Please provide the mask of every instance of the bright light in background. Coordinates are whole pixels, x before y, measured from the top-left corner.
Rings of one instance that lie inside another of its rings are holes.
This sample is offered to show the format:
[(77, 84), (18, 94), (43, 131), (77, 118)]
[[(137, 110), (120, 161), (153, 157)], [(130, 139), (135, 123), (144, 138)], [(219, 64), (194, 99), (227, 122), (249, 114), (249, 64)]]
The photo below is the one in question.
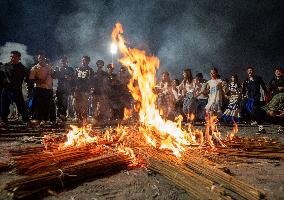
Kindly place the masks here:
[(112, 43), (110, 48), (111, 54), (116, 54), (117, 52), (117, 45), (114, 43)]

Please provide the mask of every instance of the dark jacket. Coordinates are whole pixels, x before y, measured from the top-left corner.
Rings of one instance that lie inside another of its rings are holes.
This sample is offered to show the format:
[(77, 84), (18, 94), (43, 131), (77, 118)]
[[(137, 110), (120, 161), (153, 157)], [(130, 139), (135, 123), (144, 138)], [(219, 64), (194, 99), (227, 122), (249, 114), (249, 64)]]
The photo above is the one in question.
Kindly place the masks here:
[(15, 64), (9, 63), (7, 63), (3, 65), (0, 70), (3, 77), (3, 86), (4, 88), (20, 90), (22, 89), (23, 80), (28, 81), (28, 71), (26, 67), (21, 63)]
[(271, 91), (272, 95), (273, 96), (281, 92), (284, 93), (284, 90), (280, 91), (279, 91), (278, 87), (284, 87), (284, 76), (279, 77), (278, 79), (275, 77), (270, 81), (269, 86), (269, 91)]
[(103, 71), (96, 71), (94, 75), (94, 79), (93, 84), (95, 89), (94, 94), (97, 95), (101, 95), (106, 94), (108, 89), (108, 85), (109, 77), (107, 72)]
[(94, 72), (92, 68), (88, 66), (80, 66), (82, 67), (77, 67), (75, 70), (75, 77), (76, 91), (87, 92), (89, 92), (92, 86), (92, 84), (94, 76)]
[(259, 101), (261, 96), (260, 91), (260, 86), (264, 91), (266, 95), (267, 93), (267, 89), (265, 84), (261, 77), (257, 76), (254, 76), (252, 80), (248, 78), (244, 81), (243, 85), (243, 89), (242, 92), (243, 96), (248, 96), (248, 98), (250, 98), (256, 101)]
[(57, 67), (55, 70), (55, 78), (59, 80), (58, 81), (57, 91), (67, 92), (71, 92), (75, 86), (74, 81), (74, 71), (72, 67), (71, 67), (65, 66), (67, 67)]

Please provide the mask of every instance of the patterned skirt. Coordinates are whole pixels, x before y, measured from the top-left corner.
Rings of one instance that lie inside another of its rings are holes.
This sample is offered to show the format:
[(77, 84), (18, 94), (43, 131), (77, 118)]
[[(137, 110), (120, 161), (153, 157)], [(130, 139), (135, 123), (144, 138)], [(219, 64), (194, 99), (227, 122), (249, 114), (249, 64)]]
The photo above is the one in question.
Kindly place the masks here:
[(223, 119), (227, 121), (230, 120), (231, 122), (235, 121), (239, 122), (240, 120), (240, 110), (239, 97), (238, 95), (234, 95), (229, 98), (229, 103), (222, 117)]

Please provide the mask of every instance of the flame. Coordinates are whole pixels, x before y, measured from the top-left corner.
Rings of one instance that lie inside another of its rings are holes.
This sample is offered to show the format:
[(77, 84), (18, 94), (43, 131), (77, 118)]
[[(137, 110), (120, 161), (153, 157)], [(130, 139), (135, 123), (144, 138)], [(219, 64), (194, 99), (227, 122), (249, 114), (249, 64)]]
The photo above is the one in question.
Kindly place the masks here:
[[(132, 131), (127, 126), (117, 126), (115, 129), (107, 128), (103, 134), (92, 136), (91, 132), (92, 128), (88, 125), (81, 128), (75, 126), (71, 126), (72, 130), (68, 132), (66, 141), (63, 147), (85, 145), (89, 143), (94, 143), (98, 144), (102, 141), (107, 141), (112, 143), (119, 151), (131, 156), (134, 164), (137, 161), (133, 151), (129, 146), (133, 147), (133, 144), (140, 145), (148, 144), (157, 149), (166, 149), (171, 151), (177, 157), (181, 157), (182, 152), (186, 151), (187, 147), (191, 145), (207, 145), (214, 147), (216, 143), (221, 146), (225, 146), (222, 141), (220, 133), (217, 126), (219, 119), (215, 116), (206, 115), (206, 123), (204, 132), (200, 130), (195, 129), (193, 125), (189, 123), (186, 131), (182, 126), (183, 117), (180, 115), (173, 121), (168, 120), (161, 117), (163, 115), (156, 105), (157, 95), (153, 92), (156, 85), (156, 73), (160, 63), (158, 57), (147, 55), (145, 51), (137, 49), (128, 48), (123, 37), (123, 30), (121, 24), (117, 23), (112, 33), (112, 39), (120, 51), (122, 56), (118, 61), (124, 66), (126, 66), (131, 76), (128, 86), (134, 100), (133, 110), (124, 108), (124, 120), (126, 120), (132, 115), (131, 111), (139, 113), (139, 119), (138, 130)], [(238, 130), (237, 124), (235, 123), (232, 132), (228, 134), (227, 138), (232, 139)], [(185, 117), (191, 122), (195, 119), (194, 114), (190, 114)], [(128, 140), (130, 138), (134, 138), (135, 142)]]
[[(120, 51), (122, 56), (119, 61), (122, 65), (127, 66), (128, 70), (131, 75), (131, 78), (128, 87), (134, 99), (140, 104), (139, 113), (139, 118), (140, 122), (146, 126), (155, 128), (163, 135), (169, 135), (172, 141), (168, 144), (168, 139), (162, 143), (162, 148), (166, 148), (173, 149), (172, 145), (176, 148), (175, 152), (184, 150), (180, 146), (180, 145), (188, 145), (195, 142), (194, 136), (188, 138), (188, 133), (184, 130), (181, 129), (181, 125), (173, 121), (165, 120), (161, 117), (160, 111), (157, 109), (156, 102), (157, 97), (153, 90), (156, 85), (156, 81), (155, 76), (160, 63), (158, 58), (154, 56), (146, 55), (146, 52), (142, 50), (129, 48), (126, 46), (125, 41), (123, 37), (123, 29), (121, 23), (116, 23), (115, 27), (112, 33), (112, 38), (113, 42), (117, 45)], [(151, 136), (145, 135), (147, 141), (154, 146), (156, 144)], [(179, 145), (173, 145), (174, 142), (178, 143)]]
[(80, 146), (95, 142), (97, 142), (97, 139), (99, 139), (95, 136), (90, 136), (90, 133), (92, 129), (91, 125), (87, 125), (80, 128), (76, 127), (78, 126), (70, 125), (71, 129), (68, 133), (67, 136), (67, 140), (64, 144), (63, 147), (74, 146)]
[(124, 109), (124, 115), (123, 120), (125, 120), (129, 119), (132, 113), (131, 109), (125, 108)]
[(238, 126), (236, 122), (233, 123), (233, 128), (231, 132), (228, 133), (227, 138), (227, 139), (232, 140), (235, 135), (238, 131)]
[(121, 146), (120, 145), (117, 149), (118, 151), (124, 154), (129, 156), (131, 158), (132, 164), (131, 166), (135, 166), (138, 165), (139, 162), (138, 161), (135, 155), (133, 150), (129, 147)]

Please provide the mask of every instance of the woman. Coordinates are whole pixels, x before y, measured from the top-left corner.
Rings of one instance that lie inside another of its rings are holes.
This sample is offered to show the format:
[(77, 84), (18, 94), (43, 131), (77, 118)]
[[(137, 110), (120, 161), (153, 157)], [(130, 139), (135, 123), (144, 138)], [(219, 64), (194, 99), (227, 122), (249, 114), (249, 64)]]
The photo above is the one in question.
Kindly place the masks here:
[(194, 114), (196, 110), (196, 102), (194, 96), (194, 88), (193, 77), (190, 69), (185, 69), (183, 72), (183, 79), (180, 85), (179, 86), (179, 94), (183, 100), (183, 104), (182, 109), (183, 113), (187, 118), (189, 115), (190, 114)]
[(223, 94), (222, 81), (219, 76), (218, 71), (216, 68), (212, 68), (210, 72), (211, 78), (212, 79), (207, 82), (206, 88), (209, 93), (208, 102), (205, 108), (206, 112), (207, 115), (212, 116), (221, 116), (222, 114), (222, 109), (221, 111), (222, 105), (222, 98)]
[(231, 120), (229, 121), (233, 122), (239, 122), (240, 120), (240, 105), (239, 105), (241, 94), (241, 87), (239, 83), (238, 82), (238, 78), (236, 74), (235, 75), (231, 75), (231, 77), (230, 81), (231, 81), (228, 86), (228, 91), (227, 96), (228, 94), (229, 103), (222, 117), (225, 121)]
[(158, 94), (157, 102), (159, 110), (161, 111), (161, 115), (165, 118), (168, 118), (169, 113), (170, 113), (173, 108), (174, 105), (171, 98), (171, 82), (169, 73), (166, 71), (162, 73), (162, 79), (160, 83), (156, 86), (156, 91)]

